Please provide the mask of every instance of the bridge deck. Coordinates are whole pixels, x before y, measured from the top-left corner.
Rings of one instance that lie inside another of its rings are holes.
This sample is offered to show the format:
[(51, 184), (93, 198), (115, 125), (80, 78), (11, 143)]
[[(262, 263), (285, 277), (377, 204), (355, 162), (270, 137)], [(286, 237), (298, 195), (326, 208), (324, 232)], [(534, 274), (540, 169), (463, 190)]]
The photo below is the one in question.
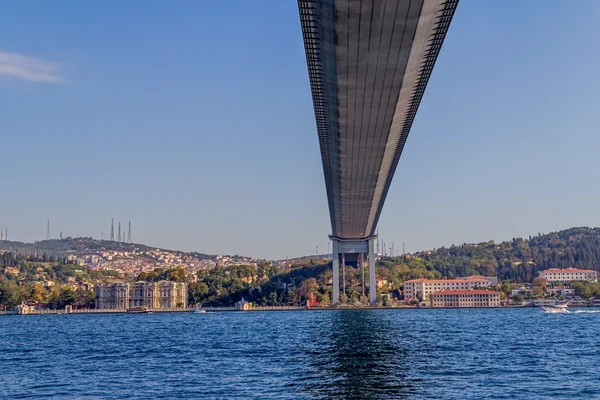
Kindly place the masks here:
[(426, 86), (459, 0), (298, 0), (299, 8), (329, 204), (333, 236), (344, 239), (364, 239), (374, 235), (379, 217), (397, 165)]

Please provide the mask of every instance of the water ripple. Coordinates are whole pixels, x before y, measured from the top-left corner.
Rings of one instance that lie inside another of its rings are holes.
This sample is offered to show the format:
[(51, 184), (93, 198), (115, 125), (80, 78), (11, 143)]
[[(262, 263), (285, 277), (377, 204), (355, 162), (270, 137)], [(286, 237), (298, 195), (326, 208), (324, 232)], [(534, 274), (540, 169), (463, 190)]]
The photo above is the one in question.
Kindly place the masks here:
[(0, 399), (116, 399), (120, 398), (201, 399), (471, 399), (555, 398), (588, 399), (600, 398), (599, 362), (600, 346), (597, 335), (600, 330), (600, 314), (583, 312), (560, 315), (543, 314), (537, 310), (400, 310), (130, 315), (82, 315), (8, 316), (0, 318)]

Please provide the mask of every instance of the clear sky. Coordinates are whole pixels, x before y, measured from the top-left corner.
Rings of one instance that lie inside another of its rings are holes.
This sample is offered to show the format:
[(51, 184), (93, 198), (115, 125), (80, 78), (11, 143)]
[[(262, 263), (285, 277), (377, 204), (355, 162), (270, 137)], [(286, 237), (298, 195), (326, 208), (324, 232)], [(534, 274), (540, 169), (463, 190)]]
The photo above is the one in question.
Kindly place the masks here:
[[(0, 5), (0, 226), (8, 225), (11, 239), (26, 241), (45, 239), (47, 217), (51, 217), (51, 235), (109, 237), (111, 216), (125, 225), (132, 219), (134, 241), (168, 248), (278, 258), (326, 251), (330, 227), (319, 151), (296, 2), (292, 0), (230, 1), (142, 1), (98, 2), (1, 0)], [(412, 251), (474, 241), (500, 240), (582, 225), (600, 226), (600, 134), (600, 54), (599, 1), (577, 0), (577, 6), (562, 0), (510, 0), (498, 2), (462, 0), (439, 58), (401, 160), (378, 227), (384, 240)]]

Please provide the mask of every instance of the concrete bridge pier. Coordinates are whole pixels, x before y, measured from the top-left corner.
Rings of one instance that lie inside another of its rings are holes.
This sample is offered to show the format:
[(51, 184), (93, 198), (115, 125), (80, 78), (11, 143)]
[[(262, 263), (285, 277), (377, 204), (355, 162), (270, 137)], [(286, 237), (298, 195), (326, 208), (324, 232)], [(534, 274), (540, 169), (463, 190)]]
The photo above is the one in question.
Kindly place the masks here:
[(332, 282), (333, 286), (332, 295), (332, 304), (335, 305), (339, 304), (340, 298), (340, 287), (339, 264), (339, 248), (337, 240), (333, 239), (332, 242), (332, 258), (333, 271)]
[[(332, 304), (336, 305), (340, 303), (340, 259), (342, 264), (342, 271), (343, 280), (342, 285), (344, 294), (346, 290), (345, 271), (346, 261), (352, 263), (356, 262), (357, 267), (364, 268), (364, 257), (366, 254), (369, 265), (369, 302), (371, 306), (376, 306), (376, 289), (375, 266), (374, 237), (370, 237), (365, 239), (343, 239), (331, 236), (332, 243), (333, 273), (332, 282), (333, 286), (332, 295)], [(363, 271), (363, 292), (364, 290), (364, 269)]]

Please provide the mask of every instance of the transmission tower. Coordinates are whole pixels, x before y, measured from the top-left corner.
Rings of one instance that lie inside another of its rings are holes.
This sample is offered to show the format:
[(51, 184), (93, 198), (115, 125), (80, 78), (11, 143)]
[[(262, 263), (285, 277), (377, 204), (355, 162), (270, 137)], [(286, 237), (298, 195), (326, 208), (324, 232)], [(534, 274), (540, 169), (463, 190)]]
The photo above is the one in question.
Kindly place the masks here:
[(131, 221), (129, 221), (128, 228), (128, 234), (127, 241), (128, 243), (132, 243), (132, 239), (131, 226)]
[(115, 219), (111, 218), (111, 227), (110, 240), (113, 241), (114, 241), (115, 238), (114, 233), (114, 220)]
[(46, 240), (50, 240), (50, 222), (48, 217), (47, 224), (47, 229), (46, 236)]

